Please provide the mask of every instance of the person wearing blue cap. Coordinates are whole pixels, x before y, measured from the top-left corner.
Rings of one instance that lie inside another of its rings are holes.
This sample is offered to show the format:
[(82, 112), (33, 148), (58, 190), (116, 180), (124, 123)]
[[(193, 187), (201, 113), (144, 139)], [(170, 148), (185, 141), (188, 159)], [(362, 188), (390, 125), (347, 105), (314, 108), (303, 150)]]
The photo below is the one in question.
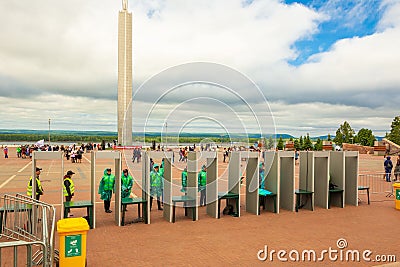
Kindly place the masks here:
[(158, 210), (163, 210), (161, 206), (161, 201), (160, 201), (163, 191), (163, 177), (160, 175), (159, 170), (159, 165), (155, 163), (153, 166), (153, 170), (150, 173), (150, 211), (152, 207), (153, 198), (156, 197), (157, 199)]
[(386, 182), (391, 182), (391, 174), (393, 166), (393, 164), (391, 160), (391, 157), (389, 156), (387, 156), (386, 161), (385, 159), (384, 165), (386, 177)]

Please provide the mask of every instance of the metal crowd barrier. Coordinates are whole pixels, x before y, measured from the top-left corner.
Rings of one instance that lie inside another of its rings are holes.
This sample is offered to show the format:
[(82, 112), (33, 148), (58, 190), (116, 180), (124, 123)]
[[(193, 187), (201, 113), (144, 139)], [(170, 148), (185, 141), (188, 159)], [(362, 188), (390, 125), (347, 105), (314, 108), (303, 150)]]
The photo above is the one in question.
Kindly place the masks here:
[(394, 178), (394, 177), (393, 173), (391, 176), (391, 180), (392, 182), (386, 182), (385, 174), (383, 171), (382, 173), (364, 174), (359, 174), (359, 178), (358, 183), (359, 186), (366, 186), (370, 187), (370, 192), (373, 194), (381, 194), (386, 193), (388, 197), (389, 196), (393, 194), (393, 188), (392, 183)]
[(2, 259), (2, 250), (6, 248), (13, 248), (14, 256), (14, 261), (13, 266), (18, 266), (19, 252), (21, 247), (26, 247), (26, 266), (41, 266), (48, 267), (53, 266), (53, 262), (58, 263), (58, 253), (54, 250), (55, 230), (55, 208), (51, 205), (36, 200), (24, 195), (17, 194), (16, 196), (6, 195), (3, 196), (3, 206), (0, 210), (1, 233), (0, 236), (0, 265), (3, 266)]

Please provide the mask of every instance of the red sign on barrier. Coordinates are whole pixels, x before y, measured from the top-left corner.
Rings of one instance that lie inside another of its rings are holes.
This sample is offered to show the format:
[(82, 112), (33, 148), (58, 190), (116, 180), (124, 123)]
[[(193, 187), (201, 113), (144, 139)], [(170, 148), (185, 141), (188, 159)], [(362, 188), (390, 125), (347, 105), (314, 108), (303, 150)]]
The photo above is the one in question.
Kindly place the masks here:
[(135, 149), (139, 148), (140, 149), (143, 147), (141, 146), (113, 146), (113, 150), (118, 150), (131, 149)]

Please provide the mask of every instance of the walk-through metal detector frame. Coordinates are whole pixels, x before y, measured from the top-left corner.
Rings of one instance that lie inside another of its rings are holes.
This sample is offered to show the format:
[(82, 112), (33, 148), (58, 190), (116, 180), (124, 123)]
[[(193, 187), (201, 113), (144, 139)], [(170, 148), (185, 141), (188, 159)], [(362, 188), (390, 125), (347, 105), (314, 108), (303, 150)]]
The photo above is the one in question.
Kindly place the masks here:
[[(240, 208), (241, 198), (240, 190), (242, 173), (241, 170), (241, 158), (240, 153), (242, 153), (238, 151), (235, 151), (231, 152), (229, 161), (228, 166), (228, 192), (236, 194), (238, 194), (239, 200), (238, 199), (239, 207), (236, 207), (237, 213), (237, 217), (241, 216)], [(234, 201), (230, 199), (228, 199), (229, 206), (230, 205), (236, 206), (236, 201)]]
[(345, 203), (351, 205), (358, 206), (358, 193), (359, 195), (358, 186), (359, 164), (359, 152), (357, 151), (346, 151), (345, 154), (345, 184), (344, 188), (345, 192)]
[(150, 158), (155, 159), (164, 159), (164, 175), (163, 201), (164, 205), (163, 210), (163, 216), (166, 221), (172, 222), (172, 162), (173, 152), (151, 151), (146, 151), (143, 156), (142, 161), (142, 198), (147, 200), (147, 220), (146, 224), (150, 224), (151, 220), (150, 205)]
[(37, 199), (35, 198), (36, 194), (36, 166), (37, 160), (60, 160), (61, 162), (61, 171), (60, 178), (61, 184), (60, 182), (61, 190), (61, 218), (63, 218), (64, 210), (64, 194), (63, 190), (64, 172), (64, 153), (61, 151), (33, 151), (32, 160), (32, 198)]
[(64, 169), (63, 152), (61, 151), (35, 151), (33, 152), (32, 161), (32, 198), (36, 199), (35, 198), (36, 194), (36, 178), (35, 180), (36, 174), (37, 160), (60, 160), (61, 162), (60, 182), (60, 186), (61, 190), (60, 189), (61, 209), (60, 213), (62, 219), (63, 217), (64, 203), (63, 198), (64, 200), (63, 191), (63, 181)]
[(330, 158), (329, 177), (332, 183), (338, 186), (338, 188), (344, 190), (344, 194), (337, 194), (331, 195), (331, 206), (336, 206), (341, 207), (341, 203), (343, 203), (343, 208), (345, 205), (345, 195), (346, 191), (345, 184), (345, 152), (343, 151), (330, 151)]
[[(206, 211), (208, 215), (214, 218), (218, 218), (218, 153), (213, 151), (202, 151), (197, 153), (201, 154), (199, 159), (204, 158), (208, 161), (206, 163), (207, 171), (206, 194)], [(209, 200), (213, 200), (210, 203)]]
[(252, 152), (244, 151), (240, 153), (240, 159), (245, 158), (247, 159), (246, 174), (246, 211), (255, 215), (259, 215), (259, 178), (258, 180), (259, 172), (259, 152)]
[(96, 185), (96, 159), (110, 159), (114, 160), (115, 180), (115, 209), (114, 207), (115, 215), (115, 221), (118, 226), (121, 226), (121, 171), (122, 167), (121, 156), (121, 151), (92, 151), (91, 154), (91, 201), (93, 204), (93, 230), (96, 225), (96, 207), (95, 209), (96, 201), (96, 196), (98, 185)]
[[(198, 219), (198, 209), (199, 205), (198, 190), (198, 174), (197, 172), (198, 168), (197, 153), (193, 151), (189, 151), (191, 152), (188, 152), (187, 169), (188, 176), (187, 177), (187, 195), (192, 198), (195, 199), (195, 210), (194, 208), (195, 215), (194, 217), (196, 222)], [(188, 209), (188, 215), (189, 217), (193, 217), (193, 211), (192, 209)]]

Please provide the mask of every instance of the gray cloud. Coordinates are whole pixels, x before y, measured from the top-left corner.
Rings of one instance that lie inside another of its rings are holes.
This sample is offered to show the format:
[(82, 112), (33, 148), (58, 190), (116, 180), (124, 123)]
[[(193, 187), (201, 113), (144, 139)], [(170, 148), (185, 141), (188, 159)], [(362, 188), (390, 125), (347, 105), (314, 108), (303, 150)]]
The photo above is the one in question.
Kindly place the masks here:
[[(336, 14), (336, 6), (327, 5), (323, 11), (317, 11), (301, 5), (285, 5), (277, 1), (254, 1), (248, 5), (242, 5), (242, 1), (160, 1), (130, 1), (130, 8), (133, 12), (134, 74), (134, 86), (135, 90), (150, 77), (168, 68), (187, 62), (214, 62), (231, 67), (247, 75), (258, 85), (272, 107), (272, 112), (276, 115), (278, 130), (297, 133), (304, 131), (322, 133), (338, 126), (344, 120), (352, 120), (356, 126), (380, 130), (387, 129), (397, 109), (400, 65), (400, 55), (397, 51), (400, 44), (400, 4), (396, 1), (385, 0), (381, 5), (387, 7), (375, 34), (361, 38), (352, 38), (339, 41), (329, 51), (313, 56), (308, 63), (295, 67), (288, 65), (287, 60), (295, 57), (297, 52), (291, 48), (296, 40), (312, 37), (318, 30), (318, 24), (329, 18), (325, 14)], [(2, 41), (0, 45), (0, 114), (13, 114), (13, 119), (5, 117), (0, 128), (42, 128), (43, 118), (55, 117), (55, 127), (64, 128), (74, 127), (112, 130), (116, 129), (117, 47), (117, 19), (121, 1), (83, 1), (73, 0), (66, 2), (45, 0), (33, 1), (23, 0), (0, 2), (0, 24), (8, 26), (1, 29)], [(160, 92), (183, 81), (206, 80), (220, 81), (224, 85), (232, 88), (263, 116), (268, 116), (260, 105), (263, 100), (231, 72), (212, 72), (200, 68), (187, 71), (178, 68), (176, 72), (152, 83), (138, 100), (138, 109), (134, 115), (134, 125), (142, 125), (145, 114), (141, 109), (145, 109), (154, 102)], [(183, 87), (163, 100), (162, 107), (165, 112), (189, 98), (207, 96), (222, 100), (234, 109), (240, 109), (240, 100), (212, 86)], [(218, 107), (192, 106), (181, 109), (182, 115), (199, 113), (203, 110), (222, 112)], [(312, 112), (308, 111), (309, 106), (318, 107)], [(166, 115), (160, 110), (158, 120)], [(365, 10), (365, 6), (360, 4), (357, 10)], [(303, 113), (301, 121), (294, 118)]]

